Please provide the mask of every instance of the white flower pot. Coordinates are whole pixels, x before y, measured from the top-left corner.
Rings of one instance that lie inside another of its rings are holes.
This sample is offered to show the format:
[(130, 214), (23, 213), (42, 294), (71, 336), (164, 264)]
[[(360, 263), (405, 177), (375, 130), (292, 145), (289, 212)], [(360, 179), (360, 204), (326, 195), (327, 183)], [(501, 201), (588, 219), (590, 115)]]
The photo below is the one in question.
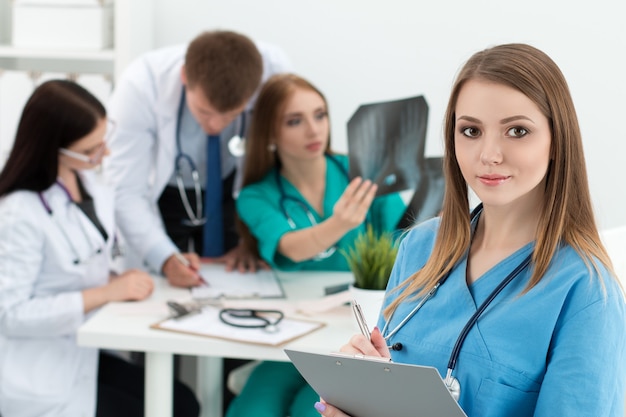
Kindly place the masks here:
[[(362, 311), (370, 332), (371, 332), (378, 322), (379, 315), (381, 311), (382, 306), (385, 293), (385, 290), (374, 290), (357, 288), (350, 284), (349, 291), (352, 299), (357, 301), (361, 307)], [(360, 331), (355, 319), (355, 330)]]

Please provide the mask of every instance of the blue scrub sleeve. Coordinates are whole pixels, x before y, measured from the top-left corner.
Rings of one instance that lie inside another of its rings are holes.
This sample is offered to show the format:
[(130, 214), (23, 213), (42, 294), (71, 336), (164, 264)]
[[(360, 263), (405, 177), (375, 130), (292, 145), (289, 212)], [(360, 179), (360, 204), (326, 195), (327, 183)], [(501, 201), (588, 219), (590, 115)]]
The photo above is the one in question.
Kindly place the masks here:
[(261, 257), (271, 266), (277, 268), (276, 259), (279, 241), (283, 235), (291, 230), (284, 215), (276, 205), (271, 203), (265, 196), (262, 190), (253, 185), (242, 188), (236, 202), (237, 211), (241, 220), (246, 224), (253, 236), (255, 236), (258, 242), (258, 249)]
[[(626, 331), (623, 326), (626, 315), (623, 296), (614, 279), (606, 273), (603, 279), (608, 288), (606, 299), (599, 299), (589, 305), (580, 301), (569, 302), (569, 305), (584, 306), (582, 310), (567, 312), (563, 315), (567, 320), (560, 319), (557, 324), (547, 357), (547, 370), (540, 391), (534, 415), (536, 417), (553, 416), (556, 409), (561, 416), (593, 416), (620, 417), (624, 416), (624, 401), (626, 366)], [(586, 294), (585, 290), (575, 294)], [(564, 306), (568, 310), (568, 302)]]

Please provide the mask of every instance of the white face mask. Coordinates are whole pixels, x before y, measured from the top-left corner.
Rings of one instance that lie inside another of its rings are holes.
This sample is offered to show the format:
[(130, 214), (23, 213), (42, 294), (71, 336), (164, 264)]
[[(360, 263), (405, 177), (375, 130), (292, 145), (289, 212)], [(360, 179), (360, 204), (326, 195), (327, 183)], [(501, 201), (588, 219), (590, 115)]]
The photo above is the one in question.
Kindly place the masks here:
[(106, 149), (106, 142), (102, 142), (101, 146), (94, 151), (91, 156), (79, 153), (68, 149), (62, 148), (58, 151), (62, 154), (79, 161), (88, 163), (91, 165), (95, 165), (101, 162), (101, 161)]

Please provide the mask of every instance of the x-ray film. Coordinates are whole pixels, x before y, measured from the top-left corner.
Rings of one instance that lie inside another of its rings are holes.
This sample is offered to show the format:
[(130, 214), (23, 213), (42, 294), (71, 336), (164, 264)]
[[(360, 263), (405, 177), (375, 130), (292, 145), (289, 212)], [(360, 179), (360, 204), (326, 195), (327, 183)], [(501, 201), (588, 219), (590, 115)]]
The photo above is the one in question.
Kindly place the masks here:
[(428, 118), (428, 105), (423, 95), (399, 100), (361, 105), (348, 122), (348, 142), (351, 178), (358, 176), (374, 181), (378, 186), (377, 196), (407, 190), (413, 191), (412, 198), (401, 226), (406, 226), (437, 215), (441, 209), (444, 187), (442, 167), (442, 158), (428, 158), (424, 156)]

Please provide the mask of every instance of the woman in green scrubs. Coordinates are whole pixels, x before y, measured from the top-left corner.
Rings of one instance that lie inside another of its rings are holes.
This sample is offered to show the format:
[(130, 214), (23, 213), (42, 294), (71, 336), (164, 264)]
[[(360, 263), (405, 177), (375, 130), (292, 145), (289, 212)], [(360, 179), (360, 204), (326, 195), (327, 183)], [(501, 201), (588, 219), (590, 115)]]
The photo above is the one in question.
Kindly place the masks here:
[[(249, 248), (256, 251), (273, 268), (281, 270), (319, 270), (348, 271), (349, 267), (341, 252), (351, 246), (358, 235), (370, 224), (378, 232), (395, 230), (406, 208), (398, 193), (374, 198), (378, 187), (370, 181), (359, 178), (348, 179), (348, 156), (335, 154), (330, 149), (330, 131), (327, 102), (321, 92), (307, 81), (293, 74), (281, 74), (270, 78), (262, 88), (255, 106), (247, 142), (243, 186), (236, 203), (240, 221), (240, 234)], [(319, 398), (290, 363), (265, 361), (255, 368), (240, 395), (232, 401), (226, 417), (243, 417), (253, 415), (258, 417), (311, 416), (318, 415), (312, 406)]]

